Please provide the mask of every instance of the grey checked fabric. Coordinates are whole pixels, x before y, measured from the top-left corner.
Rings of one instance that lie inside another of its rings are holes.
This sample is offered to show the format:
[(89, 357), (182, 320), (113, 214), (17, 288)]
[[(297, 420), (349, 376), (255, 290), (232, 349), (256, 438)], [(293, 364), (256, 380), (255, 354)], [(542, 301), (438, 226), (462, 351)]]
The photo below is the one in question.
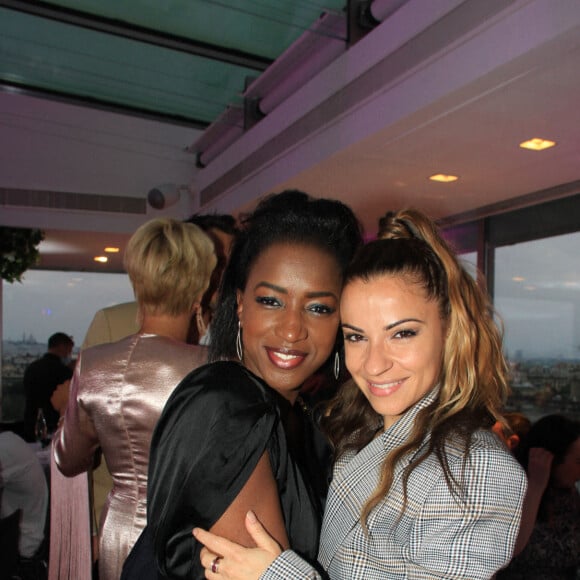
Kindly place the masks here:
[[(463, 484), (464, 493), (460, 499), (454, 498), (447, 485), (441, 466), (434, 456), (429, 457), (413, 471), (408, 483), (408, 501), (406, 511), (400, 516), (403, 497), (402, 472), (410, 457), (396, 467), (393, 485), (387, 497), (371, 512), (368, 523), (369, 532), (365, 535), (359, 517), (364, 503), (377, 486), (380, 467), (388, 453), (407, 439), (418, 411), (431, 402), (437, 392), (432, 392), (388, 430), (358, 453), (345, 456), (336, 464), (325, 513), (318, 560), (326, 573), (320, 574), (293, 552), (285, 551), (260, 578), (267, 580), (298, 579), (366, 580), (489, 579), (510, 560), (519, 528), (522, 504), (527, 485), (525, 473), (493, 433), (482, 430), (475, 434), (470, 448), (467, 466), (463, 469), (462, 450), (452, 442), (446, 447), (452, 475)], [(422, 448), (429, 442), (427, 436)]]

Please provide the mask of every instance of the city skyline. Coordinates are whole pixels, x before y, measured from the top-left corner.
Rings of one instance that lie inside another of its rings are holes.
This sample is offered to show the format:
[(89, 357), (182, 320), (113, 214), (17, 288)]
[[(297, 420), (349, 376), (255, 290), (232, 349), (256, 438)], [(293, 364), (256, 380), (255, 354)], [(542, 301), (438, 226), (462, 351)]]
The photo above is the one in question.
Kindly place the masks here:
[(24, 336), (32, 336), (40, 343), (46, 344), (50, 335), (56, 332), (63, 332), (72, 336), (76, 347), (80, 347), (96, 310), (115, 304), (134, 300), (133, 293), (127, 274), (108, 274), (31, 270), (24, 275), (23, 283), (4, 284), (3, 293), (3, 341), (18, 341)]
[[(505, 329), (505, 350), (512, 358), (518, 353), (527, 358), (559, 358), (572, 361), (580, 356), (580, 270), (572, 265), (577, 264), (576, 249), (580, 243), (580, 233), (574, 233), (497, 248), (495, 258), (495, 271), (494, 304)], [(3, 284), (3, 340), (19, 340), (24, 336), (33, 335), (37, 341), (46, 343), (50, 335), (59, 331), (72, 335), (76, 345), (80, 346), (95, 312), (101, 308), (134, 299), (127, 274), (108, 274), (30, 270), (24, 276), (23, 283)], [(464, 255), (464, 259), (475, 260), (475, 253)]]

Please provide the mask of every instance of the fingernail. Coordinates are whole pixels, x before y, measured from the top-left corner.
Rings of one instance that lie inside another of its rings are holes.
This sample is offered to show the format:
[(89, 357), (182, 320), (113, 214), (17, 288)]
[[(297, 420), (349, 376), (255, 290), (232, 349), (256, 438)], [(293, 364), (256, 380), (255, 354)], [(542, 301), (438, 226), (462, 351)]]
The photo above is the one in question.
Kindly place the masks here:
[(252, 510), (251, 510), (247, 512), (247, 518), (250, 523), (255, 523), (257, 522), (257, 518), (255, 514)]
[(192, 532), (193, 536), (197, 538), (198, 534), (198, 528), (194, 528)]

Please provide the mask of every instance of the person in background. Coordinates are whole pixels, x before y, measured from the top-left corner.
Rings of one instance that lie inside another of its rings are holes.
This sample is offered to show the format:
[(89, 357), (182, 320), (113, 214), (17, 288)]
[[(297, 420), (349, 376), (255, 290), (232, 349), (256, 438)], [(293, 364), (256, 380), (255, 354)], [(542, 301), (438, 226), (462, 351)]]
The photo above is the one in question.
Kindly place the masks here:
[[(194, 224), (201, 228), (213, 241), (217, 262), (211, 277), (210, 284), (202, 300), (201, 308), (197, 309), (195, 315), (192, 319), (194, 321), (195, 333), (188, 342), (192, 344), (199, 344), (199, 337), (204, 335), (206, 328), (209, 323), (209, 314), (215, 307), (219, 283), (230, 252), (231, 245), (237, 231), (235, 218), (228, 214), (194, 214), (184, 222)], [(101, 309), (95, 313), (88, 329), (81, 350), (100, 344), (114, 342), (137, 332), (139, 327), (137, 302), (126, 302)]]
[[(134, 551), (128, 558), (122, 577), (138, 579), (163, 577), (192, 580), (203, 577), (198, 546), (191, 533), (194, 525), (205, 525), (237, 541), (251, 542), (244, 527), (242, 514), (252, 507), (282, 544), (293, 543), (305, 556), (316, 556), (322, 507), (315, 481), (321, 479), (327, 485), (324, 466), (307, 461), (312, 449), (299, 444), (288, 424), (302, 385), (315, 371), (334, 358), (339, 320), (338, 306), (344, 269), (362, 240), (360, 226), (351, 210), (339, 201), (313, 198), (299, 191), (287, 191), (263, 199), (252, 214), (243, 221), (222, 280), (216, 315), (212, 322), (210, 357), (213, 363), (191, 373), (181, 382), (168, 401), (152, 438), (148, 511), (151, 553)], [(154, 555), (155, 561), (143, 569), (142, 561)]]
[(137, 302), (126, 302), (103, 308), (96, 312), (90, 324), (81, 347), (81, 350), (98, 345), (117, 341), (138, 331), (139, 327)]
[(59, 418), (59, 414), (50, 403), (50, 397), (57, 386), (72, 376), (72, 370), (70, 366), (72, 350), (74, 346), (74, 341), (70, 336), (62, 332), (58, 332), (49, 337), (47, 352), (39, 359), (31, 363), (25, 370), (23, 381), (25, 396), (24, 437), (26, 441), (31, 442), (36, 440), (35, 427), (40, 409), (43, 413), (48, 432), (51, 433), (55, 431)]
[(498, 580), (576, 580), (580, 567), (580, 498), (576, 485), (580, 478), (580, 423), (561, 415), (548, 415), (535, 422), (516, 450), (516, 455), (528, 474), (529, 486), (524, 505), (521, 527), (515, 551), (515, 556), (507, 569), (498, 574)]
[[(217, 263), (212, 274), (208, 288), (204, 294), (200, 306), (192, 317), (187, 342), (191, 344), (209, 345), (208, 327), (217, 297), (217, 289), (230, 251), (231, 245), (237, 231), (235, 218), (228, 214), (194, 214), (185, 221), (199, 227), (213, 240)], [(96, 312), (87, 332), (82, 346), (82, 350), (92, 346), (116, 341), (138, 332), (139, 326), (137, 302), (126, 302), (101, 309)], [(113, 482), (105, 460), (99, 451), (100, 460), (96, 461), (96, 468), (90, 471), (90, 483), (92, 491), (93, 527), (95, 535), (98, 535), (98, 522)], [(98, 547), (94, 547), (94, 558), (98, 558)]]
[(19, 565), (21, 569), (28, 565), (31, 569), (35, 557), (45, 557), (41, 553), (45, 537), (46, 521), (48, 510), (48, 489), (45, 473), (33, 449), (20, 437), (14, 433), (8, 431), (0, 433), (0, 518), (5, 518), (17, 510), (21, 510), (21, 515), (19, 523), (19, 542), (18, 547)]
[(236, 219), (230, 214), (193, 214), (186, 222), (195, 224), (207, 233), (214, 243), (217, 262), (208, 289), (204, 295), (201, 305), (192, 321), (188, 338), (189, 343), (196, 344), (209, 345), (211, 339), (210, 326), (211, 319), (215, 316), (219, 287), (223, 273), (228, 261), (234, 239), (237, 233)]
[(522, 413), (516, 412), (511, 412), (502, 414), (502, 419), (497, 421), (492, 427), (492, 431), (497, 434), (513, 454), (524, 437), (525, 438), (531, 427), (531, 420)]
[[(100, 309), (95, 314), (86, 333), (81, 349), (82, 351), (93, 346), (114, 342), (133, 334), (137, 333), (139, 329), (138, 308), (137, 302), (125, 302)], [(105, 461), (99, 448), (93, 468), (89, 469), (89, 483), (91, 494), (91, 515), (93, 539), (93, 558), (96, 563), (98, 559), (98, 523), (108, 495), (112, 488), (113, 481)], [(68, 400), (68, 388), (65, 399)]]
[(124, 261), (138, 303), (140, 326), (139, 332), (117, 342), (93, 347), (82, 352), (70, 387), (71, 392), (62, 423), (54, 439), (54, 457), (60, 471), (66, 476), (74, 476), (90, 469), (96, 449), (101, 447), (113, 479), (113, 487), (101, 518), (99, 556), (99, 580), (118, 580), (124, 560), (146, 523), (146, 502), (150, 440), (154, 426), (168, 397), (179, 382), (188, 372), (204, 363), (207, 355), (204, 347), (185, 344), (189, 322), (208, 286), (216, 261), (212, 241), (197, 226), (170, 219), (155, 219), (141, 226), (130, 239), (125, 252)]
[(371, 578), (456, 579), (487, 580), (510, 560), (518, 531), (526, 482), (524, 470), (490, 429), (499, 416), (508, 393), (507, 365), (502, 352), (502, 342), (487, 295), (463, 268), (432, 222), (416, 210), (405, 210), (382, 217), (380, 239), (366, 245), (355, 257), (346, 274), (340, 305), (346, 364), (353, 380), (345, 383), (325, 414), (327, 431), (334, 443), (337, 456), (322, 527), (318, 570), (268, 537), (252, 512), (245, 517), (249, 532), (259, 548), (247, 549), (197, 528), (193, 535), (208, 547), (201, 559), (207, 578), (219, 580), (236, 578), (361, 580)]

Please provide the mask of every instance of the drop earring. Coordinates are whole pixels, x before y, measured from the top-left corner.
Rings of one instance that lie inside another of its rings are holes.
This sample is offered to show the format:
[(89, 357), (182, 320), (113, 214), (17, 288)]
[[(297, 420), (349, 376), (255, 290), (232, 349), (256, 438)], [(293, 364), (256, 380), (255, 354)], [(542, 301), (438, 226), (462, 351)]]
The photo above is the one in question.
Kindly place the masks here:
[(336, 351), (335, 354), (333, 369), (334, 376), (336, 380), (338, 380), (340, 373), (340, 356), (338, 351)]
[(199, 339), (200, 339), (205, 335), (207, 331), (207, 327), (204, 321), (201, 306), (196, 312), (196, 324), (198, 332)]
[(240, 362), (243, 362), (243, 351), (241, 335), (241, 324), (239, 320), (238, 323), (238, 328), (235, 345), (236, 345), (236, 352)]

